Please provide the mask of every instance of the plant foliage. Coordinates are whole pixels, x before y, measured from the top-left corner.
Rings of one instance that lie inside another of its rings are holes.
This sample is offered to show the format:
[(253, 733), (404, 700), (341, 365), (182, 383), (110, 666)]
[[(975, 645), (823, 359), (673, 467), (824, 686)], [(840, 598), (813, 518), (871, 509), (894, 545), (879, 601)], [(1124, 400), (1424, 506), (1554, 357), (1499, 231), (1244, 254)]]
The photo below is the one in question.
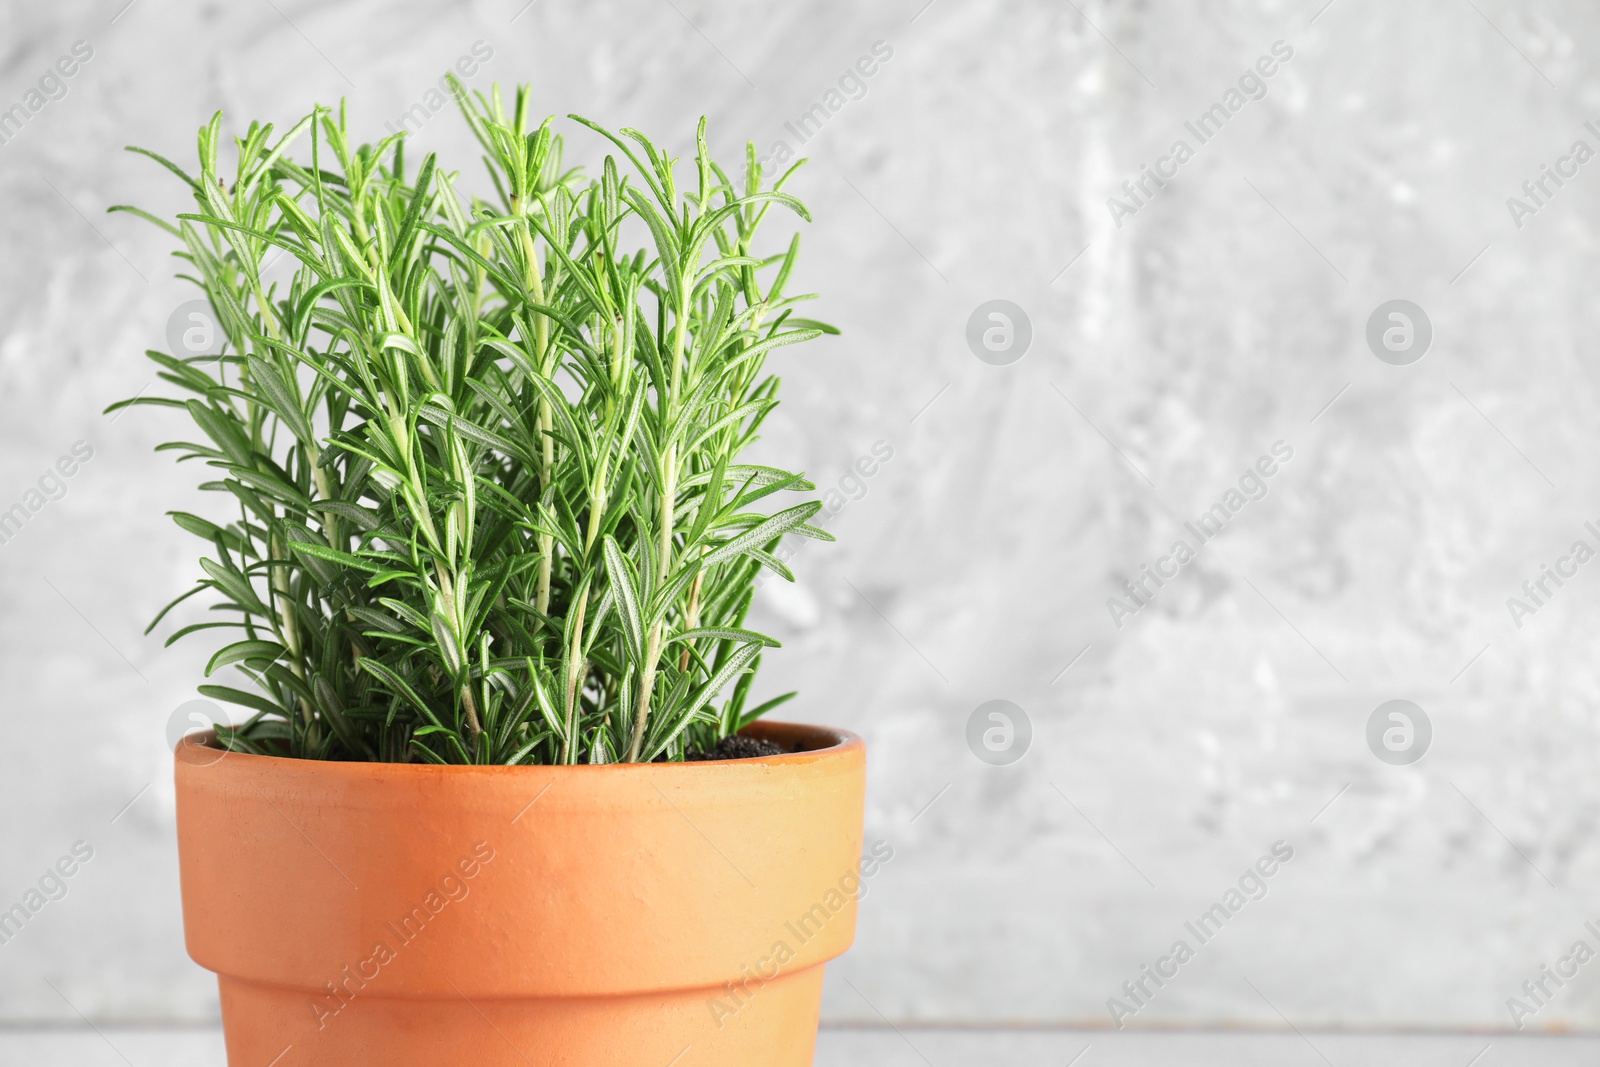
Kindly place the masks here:
[[(237, 141), (237, 170), (220, 172), (221, 113), (199, 132), (199, 175), (139, 148), (188, 184), (198, 206), (170, 222), (125, 206), (178, 238), (187, 279), (204, 289), (227, 341), (216, 358), (147, 352), (178, 397), (140, 397), (117, 404), (184, 407), (198, 434), (160, 447), (210, 468), (204, 488), (226, 495), (238, 518), (225, 524), (174, 511), (176, 524), (209, 544), (199, 583), (160, 613), (200, 593), (219, 617), (172, 633), (228, 632), (207, 673), (232, 665), (253, 680), (254, 691), (207, 684), (200, 692), (255, 712), (219, 738), (234, 750), (322, 759), (498, 764), (651, 761), (711, 747), (786, 698), (749, 707), (750, 682), (771, 639), (743, 626), (760, 568), (793, 578), (773, 553), (785, 534), (832, 539), (809, 523), (818, 501), (776, 507), (781, 494), (815, 488), (796, 473), (738, 462), (777, 402), (778, 379), (763, 372), (771, 350), (836, 331), (794, 314), (801, 297), (786, 294), (800, 245), (797, 233), (776, 256), (756, 252), (755, 231), (773, 208), (810, 218), (784, 187), (794, 167), (767, 189), (752, 146), (739, 184), (710, 158), (701, 119), (691, 182), (681, 188), (675, 162), (642, 134), (572, 119), (608, 145), (598, 179), (566, 168), (552, 118), (532, 127), (527, 90), (470, 94), (451, 83), (484, 153), (496, 197), (467, 200), (432, 154), (407, 174), (402, 134), (357, 146), (344, 112), (319, 107), (280, 137), (257, 122)], [(292, 281), (268, 282), (274, 256), (294, 256)]]

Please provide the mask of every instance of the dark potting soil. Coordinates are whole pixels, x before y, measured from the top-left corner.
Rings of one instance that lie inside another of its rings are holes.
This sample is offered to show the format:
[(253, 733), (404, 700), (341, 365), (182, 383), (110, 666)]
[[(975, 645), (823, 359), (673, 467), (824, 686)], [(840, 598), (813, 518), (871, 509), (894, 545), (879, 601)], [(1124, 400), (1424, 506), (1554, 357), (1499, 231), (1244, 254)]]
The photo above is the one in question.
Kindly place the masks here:
[(728, 760), (763, 757), (784, 754), (790, 750), (770, 740), (754, 738), (740, 735), (731, 735), (722, 739), (714, 749), (709, 752), (692, 750), (685, 754), (685, 761), (705, 761)]

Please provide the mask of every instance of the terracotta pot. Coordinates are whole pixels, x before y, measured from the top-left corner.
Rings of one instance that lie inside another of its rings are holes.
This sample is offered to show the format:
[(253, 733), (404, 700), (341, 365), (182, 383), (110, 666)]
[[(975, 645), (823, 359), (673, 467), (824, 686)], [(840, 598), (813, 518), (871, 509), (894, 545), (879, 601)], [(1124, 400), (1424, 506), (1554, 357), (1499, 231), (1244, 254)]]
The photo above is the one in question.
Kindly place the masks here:
[(766, 722), (748, 731), (802, 749), (792, 754), (739, 761), (590, 767), (453, 767), (307, 761), (220, 753), (206, 734), (186, 738), (176, 753), (177, 811), (186, 938), (191, 957), (218, 975), (229, 1062), (237, 1067), (472, 1065), (655, 1067), (811, 1064), (825, 964), (853, 941), (862, 858), (865, 745), (852, 733)]

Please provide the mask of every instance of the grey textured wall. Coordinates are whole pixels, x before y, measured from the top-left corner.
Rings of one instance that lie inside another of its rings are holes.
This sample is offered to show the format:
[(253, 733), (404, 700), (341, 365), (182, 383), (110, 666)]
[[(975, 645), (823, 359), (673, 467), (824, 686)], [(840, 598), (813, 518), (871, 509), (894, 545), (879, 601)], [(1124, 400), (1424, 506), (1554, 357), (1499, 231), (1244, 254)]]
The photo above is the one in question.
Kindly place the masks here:
[[(892, 842), (897, 857), (870, 886), (856, 949), (831, 969), (825, 1011), (833, 1021), (1105, 1022), (1114, 995), (1146, 1023), (1510, 1026), (1507, 997), (1525, 998), (1533, 1027), (1600, 1025), (1600, 963), (1583, 966), (1540, 1007), (1520, 987), (1600, 929), (1595, 638), (1600, 622), (1600, 565), (1578, 566), (1570, 546), (1600, 547), (1599, 350), (1593, 289), (1600, 167), (1573, 143), (1600, 150), (1599, 11), (1571, 2), (1310, 0), (731, 3), (707, 0), (395, 2), (109, 0), (0, 9), (0, 109), (19, 101), (80, 40), (93, 55), (0, 151), (0, 509), (18, 501), (79, 440), (94, 454), (0, 551), (1, 908), (82, 840), (94, 856), (0, 953), (0, 1018), (205, 1019), (215, 988), (182, 952), (165, 720), (198, 683), (204, 650), (140, 635), (151, 613), (195, 574), (194, 550), (161, 513), (199, 502), (190, 476), (150, 449), (177, 425), (139, 411), (110, 421), (97, 412), (151, 382), (141, 349), (163, 346), (170, 313), (194, 293), (172, 278), (165, 237), (108, 204), (182, 209), (178, 185), (120, 146), (136, 142), (185, 160), (211, 111), (283, 122), (343, 94), (375, 136), (480, 39), (494, 52), (472, 83), (531, 81), (540, 110), (638, 126), (686, 148), (702, 112), (721, 155), (783, 141), (814, 159), (798, 189), (814, 209), (803, 273), (845, 335), (784, 357), (787, 399), (763, 444), (848, 500), (830, 522), (842, 544), (802, 549), (797, 587), (766, 586), (758, 619), (787, 643), (762, 684), (803, 689), (792, 715), (856, 728), (872, 746), (868, 836)], [(1394, 698), (1423, 708), (1433, 735), (1421, 761), (1392, 765), (1368, 747), (1369, 716)], [(991, 766), (967, 742), (973, 709), (1000, 698), (1024, 709), (1032, 736), (1020, 761)], [(994, 298), (1014, 302), (1031, 325), (1031, 346), (980, 360), (966, 338), (973, 311)], [(1399, 354), (1368, 346), (1368, 317), (1396, 298), (1421, 306), (1433, 339)], [(1134, 614), (1123, 587), (1183, 540), (1199, 551)], [(1142, 1006), (1121, 988), (1182, 940), (1195, 952)], [(828, 92), (877, 43), (890, 53), (853, 99)], [(461, 125), (446, 112), (416, 134), (424, 146), (465, 150)], [(1217, 902), (1240, 906), (1206, 944), (1185, 927)], [(1534, 602), (1519, 590), (1547, 564), (1577, 572)], [(1221, 501), (1230, 520), (1206, 545), (1184, 526)], [(828, 120), (803, 147), (786, 125), (820, 102)], [(1245, 873), (1280, 840), (1294, 854), (1259, 883)], [(1220, 102), (1228, 122), (1203, 142), (1185, 126)], [(1246, 473), (1277, 444), (1292, 455), (1258, 483)], [(1271, 78), (1241, 78), (1281, 40)], [(1176, 176), (1126, 194), (1146, 164)], [(1545, 164), (1570, 175), (1527, 194)]]

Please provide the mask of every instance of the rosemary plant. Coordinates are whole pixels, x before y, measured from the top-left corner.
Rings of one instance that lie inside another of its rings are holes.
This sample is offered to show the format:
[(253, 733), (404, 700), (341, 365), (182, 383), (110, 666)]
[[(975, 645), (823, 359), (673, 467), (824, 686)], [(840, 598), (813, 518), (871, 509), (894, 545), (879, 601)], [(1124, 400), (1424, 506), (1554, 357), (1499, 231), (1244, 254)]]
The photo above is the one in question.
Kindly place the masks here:
[[(235, 173), (220, 173), (221, 113), (200, 131), (198, 175), (142, 148), (192, 189), (198, 208), (171, 221), (122, 205), (171, 233), (227, 337), (220, 358), (147, 353), (181, 397), (140, 397), (117, 404), (183, 407), (201, 436), (160, 446), (213, 470), (203, 488), (226, 494), (238, 517), (224, 524), (174, 511), (176, 524), (210, 544), (199, 583), (161, 611), (204, 593), (220, 618), (179, 628), (167, 642), (214, 627), (233, 631), (206, 669), (240, 668), (256, 690), (206, 684), (200, 692), (255, 713), (218, 737), (231, 750), (319, 759), (519, 764), (677, 760), (734, 732), (794, 694), (749, 707), (750, 682), (771, 639), (743, 627), (760, 567), (793, 578), (773, 553), (785, 533), (832, 540), (810, 524), (817, 500), (769, 511), (769, 496), (815, 488), (796, 473), (737, 461), (777, 402), (778, 379), (762, 369), (770, 351), (836, 330), (798, 316), (786, 288), (799, 250), (798, 233), (778, 255), (758, 254), (755, 233), (772, 207), (810, 216), (783, 188), (794, 167), (765, 189), (752, 145), (739, 184), (710, 158), (701, 119), (692, 184), (680, 189), (674, 161), (642, 134), (572, 119), (610, 144), (597, 180), (565, 167), (552, 118), (532, 128), (528, 90), (470, 94), (452, 82), (465, 119), (483, 147), (496, 198), (467, 202), (432, 153), (408, 174), (402, 134), (356, 146), (344, 111), (319, 107), (275, 141), (273, 126), (254, 123), (238, 142)], [(265, 278), (275, 255), (297, 261), (284, 287)], [(306, 137), (310, 158), (289, 151)]]

